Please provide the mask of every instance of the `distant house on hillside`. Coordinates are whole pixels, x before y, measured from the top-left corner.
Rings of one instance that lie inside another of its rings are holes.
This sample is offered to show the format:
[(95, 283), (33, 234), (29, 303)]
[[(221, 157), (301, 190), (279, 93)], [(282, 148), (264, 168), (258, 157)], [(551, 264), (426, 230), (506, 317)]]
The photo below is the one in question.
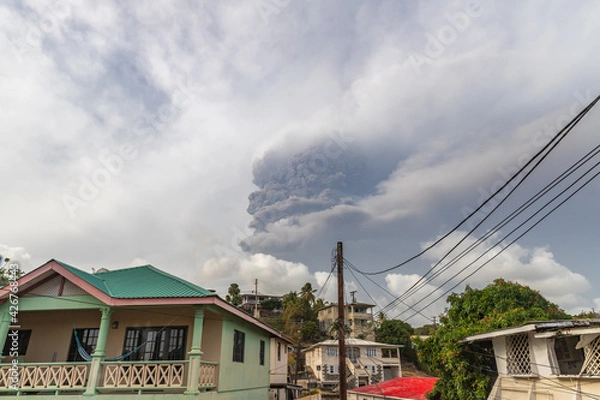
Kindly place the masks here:
[[(395, 378), (401, 376), (401, 367), (399, 346), (349, 338), (345, 340), (346, 346), (346, 358), (348, 382), (348, 388), (363, 386)], [(340, 377), (338, 351), (338, 340), (328, 340), (313, 345), (303, 351), (306, 356), (306, 365), (307, 369), (322, 388), (331, 389), (338, 385)]]
[[(350, 330), (350, 337), (360, 339), (375, 340), (372, 307), (373, 309), (374, 305), (363, 303), (354, 302), (346, 305), (344, 313), (345, 319), (345, 323)], [(333, 303), (325, 306), (319, 309), (317, 317), (318, 318), (319, 328), (322, 333), (329, 334), (331, 327), (338, 318), (338, 309), (337, 304)]]
[[(256, 317), (260, 317), (267, 311), (271, 312), (280, 313), (284, 310), (281, 309), (277, 310), (265, 310), (261, 305), (262, 302), (268, 300), (281, 300), (283, 296), (273, 295), (259, 294), (249, 293), (241, 294), (242, 302), (240, 306), (243, 310)], [(255, 311), (256, 311), (258, 315), (255, 315)]]
[(571, 400), (576, 399), (597, 398), (600, 393), (600, 318), (589, 320), (570, 320), (529, 323), (521, 326), (470, 336), (465, 339), (467, 343), (491, 341), (499, 375), (489, 396), (488, 400), (499, 399), (525, 400), (538, 399)]
[(438, 378), (422, 377), (400, 377), (385, 381), (375, 384), (361, 387), (348, 390), (347, 400), (377, 400), (381, 399), (400, 400), (425, 400), (428, 393), (432, 391), (435, 384)]
[(271, 354), (279, 349), (287, 349), (292, 342), (282, 334), (221, 299), (214, 293), (148, 265), (111, 271), (104, 270), (88, 273), (54, 259), (16, 280), (16, 286), (6, 286), (0, 289), (0, 348), (4, 349), (0, 371), (0, 394), (9, 399), (22, 395), (36, 394), (38, 399), (57, 399), (56, 395), (79, 395), (72, 398), (124, 398), (128, 395), (151, 399), (236, 399), (267, 399), (272, 381), (274, 391), (288, 378), (279, 371), (287, 371), (287, 354)]

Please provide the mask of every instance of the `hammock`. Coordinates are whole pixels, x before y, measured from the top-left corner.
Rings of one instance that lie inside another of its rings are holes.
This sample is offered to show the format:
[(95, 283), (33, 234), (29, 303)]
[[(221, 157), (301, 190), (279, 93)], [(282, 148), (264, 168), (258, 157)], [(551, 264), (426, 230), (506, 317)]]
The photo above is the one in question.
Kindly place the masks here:
[[(74, 328), (74, 334), (77, 346), (77, 350), (80, 356), (86, 361), (92, 361), (92, 357), (85, 349), (81, 343), (79, 338), (77, 334), (77, 330)], [(141, 344), (141, 345), (126, 353), (117, 357), (112, 358), (108, 359), (105, 359), (105, 361), (120, 361), (128, 357), (133, 354), (142, 347), (144, 343)]]

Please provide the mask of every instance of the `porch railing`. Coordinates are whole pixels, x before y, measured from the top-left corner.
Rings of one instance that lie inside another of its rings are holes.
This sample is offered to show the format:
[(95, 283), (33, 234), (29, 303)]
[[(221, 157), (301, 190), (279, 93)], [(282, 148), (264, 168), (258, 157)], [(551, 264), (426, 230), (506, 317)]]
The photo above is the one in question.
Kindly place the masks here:
[(9, 364), (0, 365), (0, 391), (13, 391), (42, 390), (46, 389), (53, 390), (85, 390), (87, 383), (89, 371), (89, 363), (19, 363), (15, 365)]
[(102, 383), (98, 389), (121, 389), (132, 388), (132, 389), (155, 388), (176, 388), (185, 389), (186, 385), (187, 361), (152, 361), (148, 362), (102, 362)]
[[(189, 360), (183, 361), (102, 362), (98, 390), (116, 390), (127, 389), (139, 391), (148, 390), (186, 390)], [(90, 363), (66, 363), (19, 363), (14, 366), (10, 364), (0, 364), (0, 392), (51, 391), (85, 391), (88, 384), (90, 369)], [(200, 390), (216, 389), (218, 364), (213, 362), (201, 361), (197, 383)]]
[(201, 362), (198, 379), (198, 386), (202, 389), (213, 388), (217, 386), (217, 370), (218, 364), (214, 362), (202, 361)]

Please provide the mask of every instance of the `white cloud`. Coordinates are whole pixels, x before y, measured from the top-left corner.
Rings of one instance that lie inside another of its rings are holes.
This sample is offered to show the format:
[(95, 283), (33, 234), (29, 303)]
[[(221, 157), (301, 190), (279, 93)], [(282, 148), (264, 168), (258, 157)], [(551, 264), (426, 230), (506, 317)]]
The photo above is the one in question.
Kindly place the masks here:
[[(462, 259), (452, 265), (447, 263), (472, 246), (477, 240), (469, 236), (457, 249), (451, 252), (449, 256), (426, 277), (426, 281), (419, 283), (414, 293), (405, 299), (408, 304), (420, 303), (416, 308), (429, 316), (436, 315), (443, 311), (448, 291), (458, 293), (462, 292), (467, 284), (475, 288), (482, 288), (490, 284), (496, 279), (501, 278), (519, 283), (539, 292), (547, 299), (569, 312), (575, 310), (588, 309), (590, 305), (584, 294), (591, 289), (591, 284), (583, 275), (574, 272), (556, 261), (552, 252), (545, 248), (526, 248), (517, 244), (508, 247), (495, 258), (491, 259), (501, 248), (494, 250), (487, 255), (483, 253), (497, 242), (498, 237), (493, 237), (484, 242), (481, 247), (476, 247)], [(462, 239), (466, 232), (457, 231), (424, 255), (426, 259), (433, 261), (432, 267)], [(389, 289), (396, 294), (403, 295), (420, 279), (421, 275), (388, 274), (386, 279)], [(415, 313), (409, 311), (405, 311), (407, 307), (397, 307), (405, 318)], [(422, 248), (428, 247), (431, 243), (423, 243)], [(439, 297), (436, 302), (430, 306), (427, 305)], [(457, 284), (456, 289), (450, 289)], [(488, 264), (479, 269), (484, 263)]]
[(216, 290), (220, 294), (225, 295), (230, 283), (238, 283), (243, 291), (250, 292), (254, 287), (254, 280), (258, 278), (258, 289), (259, 293), (280, 295), (292, 291), (298, 291), (307, 282), (315, 284), (317, 281), (306, 265), (278, 259), (270, 255), (262, 254), (254, 254), (246, 257), (226, 258), (216, 258), (207, 260), (201, 269), (197, 270), (194, 280), (198, 285)]

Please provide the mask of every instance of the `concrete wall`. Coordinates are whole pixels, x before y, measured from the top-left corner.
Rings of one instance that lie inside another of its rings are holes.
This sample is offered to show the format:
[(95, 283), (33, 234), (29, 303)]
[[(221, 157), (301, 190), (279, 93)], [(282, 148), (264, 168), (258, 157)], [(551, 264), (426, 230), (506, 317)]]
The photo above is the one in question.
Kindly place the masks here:
[[(270, 383), (281, 384), (287, 383), (288, 373), (287, 367), (288, 365), (288, 344), (285, 342), (277, 338), (272, 338), (270, 341), (270, 345), (266, 344), (270, 347), (270, 370), (271, 374)], [(280, 346), (280, 354), (281, 356), (278, 360), (277, 347)]]
[[(237, 317), (230, 315), (224, 315), (223, 322), (223, 328), (221, 352), (221, 358), (219, 362), (219, 382), (218, 384), (219, 392), (226, 393), (238, 393), (247, 391), (253, 389), (259, 392), (263, 393), (263, 399), (267, 399), (270, 383), (270, 345), (269, 347), (270, 338), (268, 334), (254, 325)], [(233, 350), (234, 330), (238, 330), (245, 333), (245, 338), (244, 363), (233, 362)], [(259, 354), (260, 340), (266, 341), (265, 352), (265, 365), (260, 365), (259, 360)]]

